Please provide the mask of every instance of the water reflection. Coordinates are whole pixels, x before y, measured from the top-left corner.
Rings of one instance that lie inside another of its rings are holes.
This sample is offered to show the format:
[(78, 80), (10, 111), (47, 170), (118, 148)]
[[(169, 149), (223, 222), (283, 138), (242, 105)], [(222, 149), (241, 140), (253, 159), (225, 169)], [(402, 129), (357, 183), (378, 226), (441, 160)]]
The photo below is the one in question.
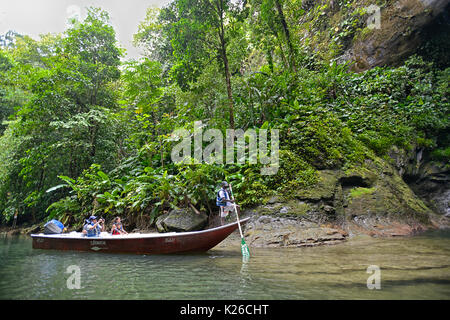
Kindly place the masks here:
[[(31, 250), (31, 240), (27, 237), (14, 237), (2, 238), (0, 242), (0, 299), (207, 299), (450, 299), (450, 233), (433, 233), (416, 237), (393, 239), (356, 238), (344, 244), (326, 247), (285, 249), (264, 249), (252, 248), (252, 257), (243, 261), (239, 246), (224, 243), (204, 254), (188, 255), (164, 255), (156, 256)], [(381, 290), (367, 290), (368, 265), (378, 265), (381, 270)], [(65, 272), (70, 265), (78, 265), (81, 271), (81, 290), (67, 288), (67, 279), (71, 275)]]

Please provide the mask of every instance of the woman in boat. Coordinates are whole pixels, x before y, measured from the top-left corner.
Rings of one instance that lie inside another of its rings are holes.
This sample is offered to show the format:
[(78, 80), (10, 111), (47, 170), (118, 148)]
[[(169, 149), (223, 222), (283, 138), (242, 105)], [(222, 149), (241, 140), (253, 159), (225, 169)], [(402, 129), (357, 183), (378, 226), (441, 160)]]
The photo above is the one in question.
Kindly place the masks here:
[(112, 235), (115, 235), (128, 234), (124, 229), (122, 223), (121, 224), (121, 219), (120, 217), (116, 217), (114, 220), (112, 227)]

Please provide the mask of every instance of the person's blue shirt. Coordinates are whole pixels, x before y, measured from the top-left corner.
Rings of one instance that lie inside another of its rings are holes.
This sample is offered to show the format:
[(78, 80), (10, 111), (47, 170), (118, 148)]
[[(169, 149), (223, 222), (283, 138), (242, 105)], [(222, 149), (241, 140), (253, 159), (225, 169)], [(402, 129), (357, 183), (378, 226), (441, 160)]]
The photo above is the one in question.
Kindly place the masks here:
[(91, 222), (90, 223), (86, 225), (87, 237), (92, 237), (99, 236), (101, 232), (102, 229), (101, 228), (97, 223), (97, 225), (96, 227), (90, 228), (87, 227), (89, 225), (93, 226), (94, 224), (95, 223)]

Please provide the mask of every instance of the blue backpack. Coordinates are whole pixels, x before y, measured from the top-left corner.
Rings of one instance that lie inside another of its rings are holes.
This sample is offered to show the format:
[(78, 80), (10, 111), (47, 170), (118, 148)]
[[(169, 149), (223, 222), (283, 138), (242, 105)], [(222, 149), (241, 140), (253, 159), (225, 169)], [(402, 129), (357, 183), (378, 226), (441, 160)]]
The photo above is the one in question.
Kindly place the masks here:
[[(227, 205), (227, 200), (228, 200), (231, 199), (230, 195), (227, 190), (221, 189), (217, 192), (216, 203), (216, 205), (219, 207), (226, 207)], [(222, 197), (220, 195), (220, 191), (222, 191), (222, 190), (228, 195), (228, 199), (227, 198), (225, 195), (224, 199), (225, 197), (224, 201), (220, 201), (220, 200)]]
[[(216, 205), (219, 206), (226, 206), (226, 201), (221, 201), (220, 192), (220, 191), (224, 189), (220, 189), (217, 194), (216, 201)], [(227, 192), (226, 190), (223, 191)]]
[(52, 219), (44, 225), (44, 234), (58, 234), (62, 233), (64, 229), (64, 225), (59, 221), (54, 219)]

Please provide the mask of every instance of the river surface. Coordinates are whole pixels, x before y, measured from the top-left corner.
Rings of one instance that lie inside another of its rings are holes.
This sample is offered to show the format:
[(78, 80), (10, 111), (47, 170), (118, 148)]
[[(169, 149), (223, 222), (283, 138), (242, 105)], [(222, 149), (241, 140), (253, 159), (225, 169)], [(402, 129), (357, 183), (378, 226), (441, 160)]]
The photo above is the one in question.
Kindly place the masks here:
[(31, 238), (27, 236), (0, 237), (0, 299), (192, 299), (196, 300), (217, 299), (411, 299), (450, 299), (450, 231), (434, 231), (414, 237), (379, 239), (362, 236), (351, 239), (345, 243), (332, 246), (301, 248), (251, 248), (251, 259), (246, 262), (241, 259), (240, 240), (234, 235), (207, 253), (191, 255), (160, 255), (156, 256), (52, 251), (32, 248)]

